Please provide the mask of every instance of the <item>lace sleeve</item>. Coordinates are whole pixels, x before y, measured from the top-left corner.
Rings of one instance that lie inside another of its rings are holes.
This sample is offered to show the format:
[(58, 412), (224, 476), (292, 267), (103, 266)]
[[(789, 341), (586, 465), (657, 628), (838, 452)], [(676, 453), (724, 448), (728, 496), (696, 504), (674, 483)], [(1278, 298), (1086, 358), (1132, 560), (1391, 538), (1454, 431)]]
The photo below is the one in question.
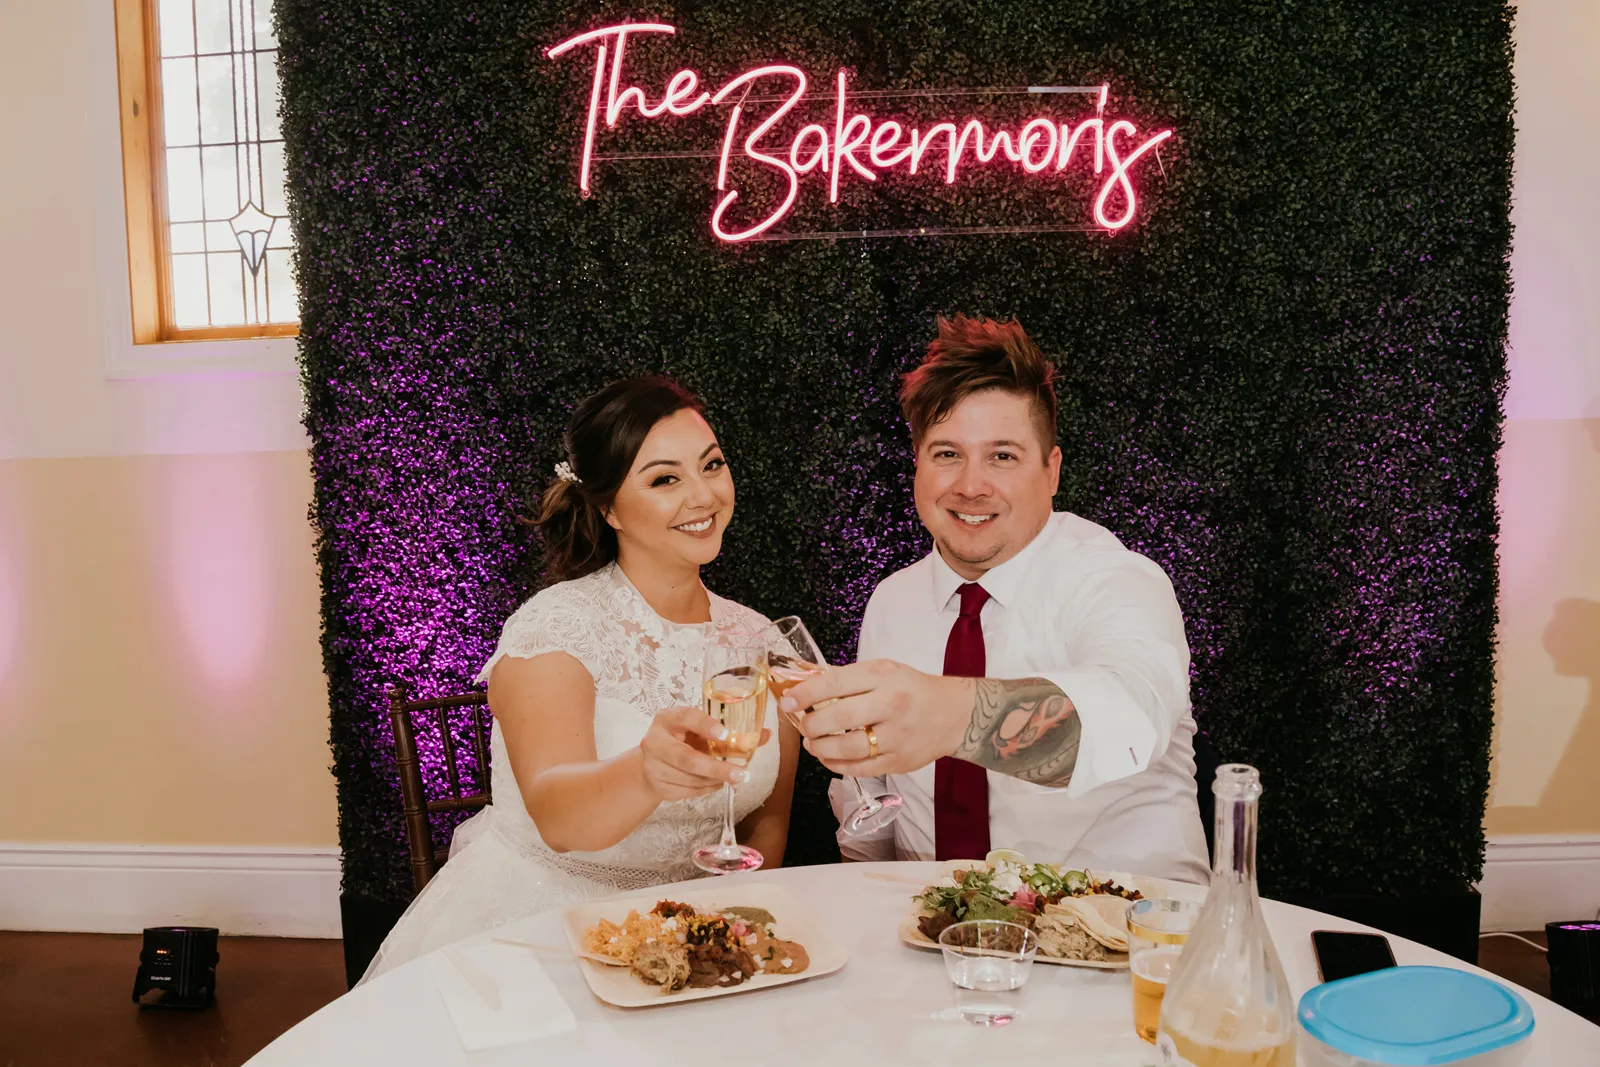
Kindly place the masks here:
[(718, 623), (733, 625), (757, 634), (772, 623), (768, 618), (751, 608), (713, 593), (713, 617)]
[(554, 588), (537, 595), (522, 605), (505, 623), (495, 651), (474, 680), (479, 684), (485, 684), (498, 661), (507, 656), (526, 659), (553, 652), (565, 652), (577, 659), (596, 681), (601, 677), (598, 667), (601, 658), (594, 615), (582, 611), (562, 597), (552, 595)]

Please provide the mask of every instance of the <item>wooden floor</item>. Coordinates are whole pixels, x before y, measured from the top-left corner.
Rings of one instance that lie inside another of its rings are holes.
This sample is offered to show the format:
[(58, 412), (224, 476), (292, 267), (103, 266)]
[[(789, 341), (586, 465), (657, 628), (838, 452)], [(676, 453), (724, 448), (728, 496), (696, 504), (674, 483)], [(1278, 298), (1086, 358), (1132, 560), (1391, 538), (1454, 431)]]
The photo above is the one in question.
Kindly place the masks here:
[[(339, 941), (244, 938), (221, 939), (217, 1004), (204, 1013), (141, 1011), (130, 1000), (139, 949), (138, 936), (0, 932), (0, 1067), (231, 1067), (242, 1063), (286, 1029), (344, 992), (342, 949)], [(1479, 962), (1488, 970), (1536, 992), (1549, 995), (1548, 973), (1542, 953), (1510, 938), (1484, 938)], [(1542, 944), (1543, 931), (1525, 935)]]
[(233, 937), (220, 939), (216, 1004), (204, 1013), (141, 1010), (130, 1001), (142, 938), (137, 935), (0, 932), (0, 1067), (230, 1067), (244, 1062), (278, 1035), (346, 990), (340, 941)]
[[(1550, 976), (1544, 953), (1512, 938), (1492, 935), (1480, 938), (1479, 964), (1482, 968), (1545, 997), (1550, 996)], [(1521, 935), (1541, 945), (1547, 944), (1544, 930), (1525, 932)], [(1589, 1012), (1586, 1018), (1600, 1026), (1600, 1009)]]

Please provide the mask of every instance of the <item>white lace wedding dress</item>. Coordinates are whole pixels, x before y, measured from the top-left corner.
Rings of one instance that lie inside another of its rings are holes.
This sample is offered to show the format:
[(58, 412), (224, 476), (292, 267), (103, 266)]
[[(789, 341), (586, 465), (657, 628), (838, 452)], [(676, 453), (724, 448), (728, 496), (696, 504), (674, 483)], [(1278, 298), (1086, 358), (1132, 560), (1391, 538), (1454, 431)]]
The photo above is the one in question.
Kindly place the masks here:
[[(383, 943), (362, 981), (453, 941), (521, 917), (591, 899), (700, 876), (689, 857), (695, 848), (720, 838), (723, 794), (663, 804), (623, 841), (600, 852), (558, 854), (544, 844), (521, 799), (498, 723), (491, 735), (493, 804), (457, 829), (449, 860), (411, 905)], [(547, 588), (522, 605), (505, 624), (498, 647), (478, 677), (480, 684), (504, 655), (525, 658), (562, 650), (579, 660), (594, 679), (596, 692), (594, 730), (597, 757), (605, 760), (637, 745), (657, 712), (672, 705), (700, 706), (703, 642), (708, 626), (670, 623), (657, 615), (614, 563), (593, 574)], [(736, 791), (736, 817), (742, 820), (762, 804), (774, 786), (779, 766), (776, 712), (769, 704), (768, 723), (775, 739), (760, 748), (749, 766), (750, 779)], [(768, 620), (751, 610), (710, 593), (712, 624), (760, 628)]]

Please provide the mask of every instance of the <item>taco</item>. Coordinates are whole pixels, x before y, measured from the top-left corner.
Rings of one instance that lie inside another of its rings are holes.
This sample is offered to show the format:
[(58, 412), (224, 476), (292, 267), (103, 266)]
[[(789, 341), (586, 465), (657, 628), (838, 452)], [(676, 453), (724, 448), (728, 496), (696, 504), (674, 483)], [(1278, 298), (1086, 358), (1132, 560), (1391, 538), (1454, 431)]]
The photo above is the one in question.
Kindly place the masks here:
[(1096, 894), (1080, 897), (1066, 897), (1056, 903), (1048, 904), (1034, 922), (1042, 953), (1055, 958), (1103, 961), (1125, 956), (1129, 948), (1125, 915), (1129, 902), (1121, 897), (1104, 894)]

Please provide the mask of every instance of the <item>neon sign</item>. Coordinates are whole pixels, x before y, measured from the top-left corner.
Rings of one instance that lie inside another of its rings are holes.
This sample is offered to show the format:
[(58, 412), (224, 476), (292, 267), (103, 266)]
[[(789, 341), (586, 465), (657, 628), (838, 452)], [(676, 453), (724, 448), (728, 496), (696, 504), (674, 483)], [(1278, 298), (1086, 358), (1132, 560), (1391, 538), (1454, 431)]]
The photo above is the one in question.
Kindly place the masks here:
[[(641, 34), (675, 34), (675, 27), (658, 23), (623, 23), (578, 34), (544, 51), (553, 60), (587, 46), (593, 48), (594, 64), (579, 172), (579, 189), (588, 197), (600, 125), (613, 130), (630, 109), (644, 119), (690, 115), (706, 107), (732, 103), (721, 144), (716, 187), (719, 195), (711, 219), (712, 233), (726, 242), (741, 242), (764, 234), (791, 212), (798, 198), (802, 178), (817, 170), (826, 175), (829, 202), (838, 203), (840, 183), (848, 177), (875, 183), (883, 173), (902, 168), (909, 176), (938, 167), (946, 184), (954, 185), (966, 167), (1012, 165), (1025, 176), (1056, 174), (1075, 164), (1091, 169), (1100, 182), (1091, 213), (1098, 227), (1114, 233), (1133, 221), (1140, 202), (1130, 177), (1133, 167), (1174, 134), (1167, 128), (1141, 135), (1131, 120), (1106, 120), (1107, 86), (1100, 86), (1095, 114), (1074, 124), (1045, 117), (1028, 118), (1015, 129), (988, 130), (980, 118), (908, 128), (893, 119), (880, 121), (851, 107), (845, 70), (836, 73), (831, 124), (808, 123), (793, 134), (786, 149), (772, 137), (774, 129), (807, 97), (809, 80), (801, 68), (775, 63), (745, 71), (714, 90), (701, 88), (701, 75), (686, 68), (673, 75), (654, 104), (643, 87), (624, 83), (624, 56), (630, 37)], [(730, 184), (730, 161), (737, 145), (742, 158), (780, 175), (786, 190), (778, 203), (757, 208), (757, 217), (740, 228), (728, 220), (741, 192)], [(770, 98), (779, 105), (758, 122), (746, 122), (745, 106), (756, 85), (784, 94)]]

